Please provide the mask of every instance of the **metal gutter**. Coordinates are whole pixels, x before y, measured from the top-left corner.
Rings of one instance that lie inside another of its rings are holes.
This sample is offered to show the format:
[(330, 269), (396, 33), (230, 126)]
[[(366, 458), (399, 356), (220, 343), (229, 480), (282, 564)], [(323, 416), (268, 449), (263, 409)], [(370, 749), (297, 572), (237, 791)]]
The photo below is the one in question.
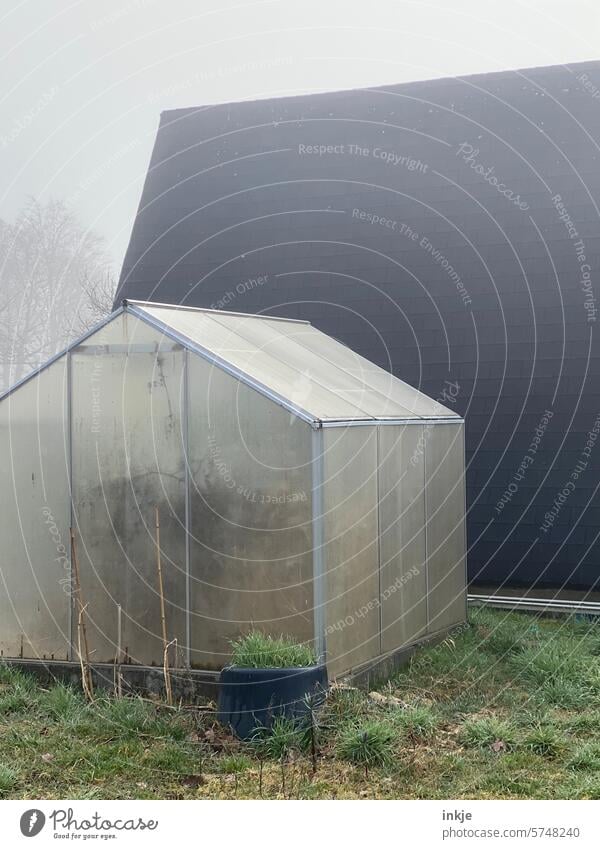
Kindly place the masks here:
[(429, 423), (436, 424), (450, 424), (457, 425), (464, 424), (464, 419), (458, 416), (453, 418), (446, 417), (434, 418), (436, 417), (418, 418), (392, 418), (348, 419), (324, 419), (321, 424), (323, 428), (383, 425), (419, 425), (423, 426)]

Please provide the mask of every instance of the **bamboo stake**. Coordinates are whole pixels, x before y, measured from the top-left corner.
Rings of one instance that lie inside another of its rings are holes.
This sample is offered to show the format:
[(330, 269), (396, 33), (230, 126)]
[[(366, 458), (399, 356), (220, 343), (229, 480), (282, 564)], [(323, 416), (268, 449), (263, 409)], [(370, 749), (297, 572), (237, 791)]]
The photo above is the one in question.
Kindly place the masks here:
[(87, 698), (93, 702), (93, 684), (90, 665), (90, 660), (89, 647), (84, 612), (87, 606), (83, 604), (81, 588), (79, 567), (76, 548), (75, 534), (72, 527), (70, 531), (71, 543), (72, 563), (75, 582), (75, 591), (78, 604), (78, 650), (82, 674), (82, 687)]
[(82, 681), (82, 689), (87, 700), (91, 702), (93, 701), (93, 696), (92, 681), (90, 673), (89, 664), (86, 664), (84, 660), (84, 655), (82, 651), (82, 637), (83, 615), (86, 605), (80, 608), (78, 616), (78, 654), (80, 662)]
[(168, 658), (168, 651), (172, 644), (176, 644), (176, 639), (164, 645), (163, 654), (163, 667), (164, 673), (167, 704), (171, 707), (173, 704), (172, 689)]
[(122, 652), (121, 648), (122, 638), (122, 608), (120, 604), (117, 607), (117, 649), (115, 663), (115, 694), (117, 698), (121, 698), (122, 696), (121, 656)]
[(158, 582), (160, 602), (161, 625), (163, 648), (163, 664), (166, 696), (168, 705), (172, 705), (172, 692), (171, 681), (168, 658), (168, 651), (171, 644), (168, 642), (166, 622), (164, 592), (162, 570), (160, 544), (160, 530), (159, 509), (156, 505), (155, 508), (156, 549)]

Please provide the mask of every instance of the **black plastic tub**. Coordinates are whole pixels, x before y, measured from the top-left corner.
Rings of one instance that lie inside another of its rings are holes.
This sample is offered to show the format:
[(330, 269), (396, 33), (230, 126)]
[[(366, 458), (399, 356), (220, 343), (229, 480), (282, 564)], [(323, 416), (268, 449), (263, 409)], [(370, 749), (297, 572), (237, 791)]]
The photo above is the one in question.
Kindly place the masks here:
[(269, 728), (275, 717), (284, 716), (293, 719), (299, 719), (307, 715), (310, 710), (323, 702), (328, 688), (326, 665), (307, 667), (277, 668), (255, 668), (225, 667), (220, 674), (219, 703), (219, 722), (228, 726), (242, 739), (248, 739), (260, 728)]

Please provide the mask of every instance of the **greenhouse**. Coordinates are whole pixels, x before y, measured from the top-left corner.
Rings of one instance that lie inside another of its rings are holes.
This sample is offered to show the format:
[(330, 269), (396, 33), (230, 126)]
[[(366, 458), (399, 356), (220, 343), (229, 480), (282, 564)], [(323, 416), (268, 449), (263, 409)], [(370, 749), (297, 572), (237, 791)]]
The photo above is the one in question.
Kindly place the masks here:
[(0, 650), (3, 657), (77, 662), (83, 607), (91, 662), (162, 666), (166, 639), (174, 667), (219, 671), (228, 661), (231, 640), (252, 629), (312, 642), (332, 677), (355, 671), (465, 620), (464, 421), (449, 409), (376, 366), (306, 322), (126, 300), (111, 316), (12, 388), (0, 400), (1, 501), (0, 510)]

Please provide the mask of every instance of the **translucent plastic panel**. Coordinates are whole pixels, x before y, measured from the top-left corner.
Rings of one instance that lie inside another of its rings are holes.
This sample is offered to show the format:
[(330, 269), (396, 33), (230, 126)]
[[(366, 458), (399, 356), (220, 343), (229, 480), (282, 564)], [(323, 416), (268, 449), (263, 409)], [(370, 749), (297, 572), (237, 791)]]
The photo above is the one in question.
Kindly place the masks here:
[[(403, 417), (456, 416), (456, 413), (356, 353), (351, 349), (310, 325), (289, 325), (285, 332), (297, 343), (321, 358), (324, 364), (329, 364), (343, 370), (355, 380), (367, 387), (380, 397), (371, 394), (372, 404), (367, 410), (371, 415), (377, 417), (390, 416), (389, 409), (395, 410), (393, 416)], [(384, 399), (388, 399), (387, 404), (383, 403)]]
[(324, 519), (324, 568), (327, 600), (325, 622), (328, 667), (330, 674), (337, 675), (359, 666), (380, 654), (379, 565), (378, 546), (377, 465), (377, 427), (357, 426), (343, 429), (333, 428), (324, 431), (324, 493), (323, 497)]
[(78, 531), (78, 550), (82, 579), (83, 601), (87, 604), (88, 632), (95, 661), (110, 661), (116, 657), (135, 663), (163, 665), (163, 654), (155, 540), (155, 505), (159, 506), (160, 539), (168, 640), (178, 640), (179, 654), (176, 661), (181, 664), (185, 647), (186, 597), (185, 548), (185, 467), (182, 435), (183, 351), (114, 353), (97, 352), (92, 348), (72, 354), (73, 468), (74, 509)]
[(195, 667), (220, 669), (230, 657), (230, 641), (253, 627), (272, 634), (290, 634), (299, 641), (313, 641), (312, 529), (311, 514), (311, 429), (309, 425), (201, 358), (189, 354), (189, 462), (192, 482), (190, 504), (192, 537), (190, 550), (192, 663)]
[(379, 427), (379, 500), (382, 638), (383, 651), (388, 652), (413, 642), (427, 631), (427, 591), (424, 482), (424, 458), (422, 447), (423, 426), (419, 425), (390, 426)]
[[(375, 416), (382, 417), (412, 417), (411, 410), (399, 404), (390, 396), (376, 390), (358, 374), (345, 370), (323, 356), (312, 344), (314, 334), (308, 325), (235, 316), (220, 316), (215, 319), (255, 345), (258, 349), (295, 369), (301, 377), (321, 386), (360, 409), (364, 418)], [(339, 343), (329, 340), (335, 348)], [(387, 376), (392, 381), (396, 380), (391, 376)]]
[(425, 430), (427, 544), (429, 587), (429, 629), (432, 633), (466, 620), (466, 589), (465, 558), (466, 554), (463, 425), (437, 425)]
[(66, 659), (69, 655), (69, 609), (70, 587), (69, 540), (70, 513), (68, 487), (68, 435), (66, 394), (67, 362), (64, 356), (0, 402), (0, 467), (3, 471), (3, 484), (0, 490), (0, 650), (3, 655), (13, 657)]
[(128, 312), (123, 312), (106, 323), (80, 343), (78, 349), (95, 347), (99, 349), (108, 346), (120, 346), (132, 353), (137, 351), (144, 352), (155, 350), (169, 350), (173, 348), (174, 344), (171, 338), (162, 334), (142, 319)]
[[(251, 379), (316, 419), (323, 418), (343, 419), (366, 418), (366, 413), (348, 399), (342, 397), (317, 381), (315, 372), (298, 370), (289, 363), (287, 356), (282, 357), (271, 353), (261, 345), (244, 338), (207, 313), (196, 311), (143, 306), (143, 311), (173, 329), (232, 366)], [(259, 324), (263, 319), (254, 319)]]

